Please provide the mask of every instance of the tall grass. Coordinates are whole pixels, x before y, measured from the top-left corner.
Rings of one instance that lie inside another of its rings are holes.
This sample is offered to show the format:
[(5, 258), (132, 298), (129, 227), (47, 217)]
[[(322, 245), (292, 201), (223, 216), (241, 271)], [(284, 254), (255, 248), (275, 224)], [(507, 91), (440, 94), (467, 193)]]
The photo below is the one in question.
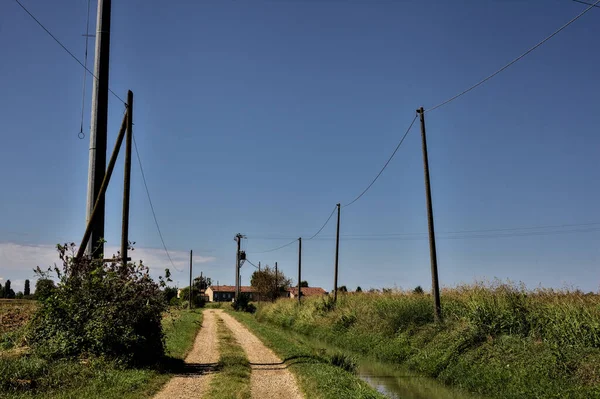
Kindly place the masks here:
[(355, 293), (338, 296), (338, 301), (335, 305), (330, 298), (306, 298), (301, 305), (289, 300), (281, 300), (271, 305), (263, 305), (257, 313), (257, 318), (381, 360), (407, 364), (410, 368), (470, 390), (499, 397), (547, 396), (566, 395), (572, 397), (600, 397), (600, 296), (573, 290), (527, 289), (522, 285), (497, 282), (491, 283), (480, 283), (444, 289), (442, 295), (443, 323), (434, 324), (432, 299), (430, 295), (403, 291), (395, 291), (384, 293)]

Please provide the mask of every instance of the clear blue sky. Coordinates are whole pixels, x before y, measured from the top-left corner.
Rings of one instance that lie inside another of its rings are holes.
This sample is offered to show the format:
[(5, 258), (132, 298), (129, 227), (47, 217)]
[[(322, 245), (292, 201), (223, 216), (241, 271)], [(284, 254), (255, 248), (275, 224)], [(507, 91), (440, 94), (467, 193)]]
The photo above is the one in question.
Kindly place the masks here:
[[(181, 269), (190, 248), (198, 255), (196, 268), (223, 284), (234, 283), (235, 232), (247, 234), (246, 248), (253, 263), (274, 264), (296, 279), (297, 247), (261, 255), (250, 254), (286, 243), (290, 238), (315, 234), (337, 202), (347, 203), (364, 189), (385, 162), (420, 106), (432, 107), (488, 75), (558, 28), (586, 7), (570, 0), (505, 1), (265, 0), (164, 2), (135, 0), (113, 2), (110, 87), (125, 99), (128, 88), (135, 93), (135, 132), (155, 208), (166, 242)], [(573, 286), (598, 291), (599, 231), (539, 235), (448, 239), (444, 232), (600, 222), (600, 157), (600, 84), (599, 73), (600, 8), (593, 10), (536, 51), (478, 89), (427, 115), (430, 164), (441, 284), (450, 286), (476, 279), (508, 278), (531, 286)], [(3, 188), (0, 200), (0, 278), (20, 281), (32, 277), (31, 268), (56, 260), (49, 246), (61, 241), (79, 241), (84, 230), (91, 88), (90, 76), (84, 112), (85, 140), (79, 140), (83, 70), (12, 0), (0, 4), (0, 135), (0, 179)], [(427, 232), (427, 226), (419, 129), (416, 124), (396, 157), (369, 193), (342, 212), (342, 235)], [(428, 242), (422, 235), (390, 239), (343, 237), (340, 253), (340, 283), (352, 288), (430, 286)], [(83, 60), (86, 5), (85, 0), (22, 1), (73, 53)], [(156, 271), (167, 267), (137, 165), (133, 167), (131, 238)], [(334, 222), (323, 230), (323, 239), (303, 243), (303, 277), (312, 285), (333, 288)], [(120, 165), (109, 188), (106, 227), (108, 244), (119, 245), (122, 169)], [(109, 148), (113, 145), (124, 106), (111, 96)], [(186, 282), (187, 271), (173, 274), (181, 286)], [(95, 31), (95, 5), (92, 1), (91, 32)], [(94, 42), (90, 40), (89, 65), (92, 69)], [(245, 284), (253, 268), (243, 266)]]

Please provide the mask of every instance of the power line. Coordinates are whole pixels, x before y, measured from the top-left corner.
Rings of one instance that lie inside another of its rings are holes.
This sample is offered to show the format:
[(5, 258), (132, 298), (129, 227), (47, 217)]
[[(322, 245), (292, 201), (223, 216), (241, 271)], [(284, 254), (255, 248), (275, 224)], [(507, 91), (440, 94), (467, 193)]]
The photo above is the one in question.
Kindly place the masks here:
[(393, 152), (383, 167), (377, 175), (364, 191), (354, 199), (342, 207), (346, 207), (351, 205), (358, 200), (370, 189), (380, 176), (386, 168), (393, 158), (405, 139), (412, 128), (417, 118), (417, 115), (415, 115), (410, 125), (403, 136)]
[(143, 182), (147, 195), (157, 230), (165, 252), (173, 268), (179, 272), (183, 272), (183, 270), (178, 269), (174, 264), (167, 248), (159, 225), (153, 205), (150, 195), (143, 168), (137, 145), (135, 138), (135, 135), (132, 135), (133, 139), (134, 146), (136, 154), (140, 168)]
[(327, 219), (320, 229), (312, 236), (304, 241), (308, 241), (311, 240), (314, 238), (321, 232), (328, 223), (335, 212), (337, 208), (337, 205), (336, 205)]
[(585, 14), (591, 9), (597, 6), (600, 2), (600, 0), (597, 1), (584, 10), (579, 14), (541, 41), (495, 72), (463, 91), (437, 105), (426, 110), (425, 112), (430, 112), (451, 102), (476, 88), (491, 79), (511, 66), (529, 54), (562, 31)]
[[(578, 227), (586, 227), (599, 226), (600, 222), (592, 222), (588, 223), (568, 224), (543, 225), (539, 226), (524, 226), (508, 228), (482, 229), (448, 231), (439, 232), (440, 235), (450, 235), (476, 233), (493, 233), (516, 232), (526, 230), (560, 229)], [(392, 238), (414, 236), (423, 236), (427, 235), (427, 232), (417, 232), (413, 233), (383, 233), (349, 234), (343, 234), (339, 236), (348, 239), (384, 238)], [(285, 239), (289, 239), (289, 237), (270, 237), (252, 236), (253, 239), (276, 240)], [(331, 239), (336, 238), (333, 236), (326, 236), (319, 239)], [(576, 230), (564, 230), (567, 232)], [(415, 238), (421, 239), (421, 237), (412, 237)]]
[(298, 241), (298, 239), (296, 238), (288, 243), (283, 245), (269, 250), (257, 252), (251, 252), (249, 253), (255, 254), (259, 254), (273, 252), (288, 246)]
[(599, 7), (600, 9), (600, 6), (595, 4), (579, 0), (572, 0), (575, 2), (587, 5), (592, 5), (594, 7)]
[(248, 263), (257, 269), (259, 269), (257, 266), (247, 259), (246, 260), (247, 264)]
[[(97, 80), (98, 79), (94, 73), (88, 69), (86, 65), (85, 65), (69, 50), (33, 15), (19, 0), (15, 0), (18, 5), (55, 41), (78, 63), (89, 73)], [(115, 96), (118, 99), (125, 105), (127, 105), (125, 101), (113, 91), (108, 87), (109, 92)]]

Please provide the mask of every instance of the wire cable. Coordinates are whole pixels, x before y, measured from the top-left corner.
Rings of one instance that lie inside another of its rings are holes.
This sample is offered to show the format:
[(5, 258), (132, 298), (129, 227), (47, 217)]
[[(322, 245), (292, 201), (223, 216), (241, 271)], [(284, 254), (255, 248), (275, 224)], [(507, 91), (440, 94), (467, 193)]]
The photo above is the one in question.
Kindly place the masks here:
[(314, 235), (304, 241), (309, 241), (316, 237), (324, 228), (328, 223), (335, 212), (337, 208), (337, 205), (336, 205), (329, 216), (325, 222), (321, 227)]
[(298, 241), (298, 239), (296, 238), (288, 243), (283, 245), (269, 250), (257, 252), (251, 252), (249, 253), (255, 254), (259, 254), (273, 252), (288, 246)]
[(430, 112), (443, 106), (453, 101), (476, 88), (496, 76), (532, 52), (566, 28), (585, 14), (591, 9), (597, 6), (600, 2), (600, 0), (598, 0), (558, 29), (538, 43), (501, 68), (465, 90), (437, 105), (426, 110), (425, 112)]
[(373, 185), (381, 175), (393, 158), (404, 141), (408, 134), (412, 128), (417, 118), (417, 115), (415, 115), (410, 125), (403, 136), (393, 152), (383, 167), (377, 175), (373, 180), (367, 187), (363, 192), (346, 205), (343, 205), (344, 208), (350, 206), (361, 198)]
[(137, 145), (135, 138), (135, 135), (132, 135), (135, 150), (138, 161), (140, 168), (143, 182), (147, 195), (147, 196), (151, 209), (156, 227), (161, 241), (165, 252), (169, 260), (172, 267), (179, 272), (183, 272), (183, 270), (178, 269), (173, 262), (165, 243), (158, 221), (156, 215), (150, 195), (143, 168)]
[[(98, 77), (91, 71), (69, 50), (32, 14), (19, 0), (15, 0), (18, 5), (52, 38), (78, 63), (89, 73), (98, 81)], [(125, 105), (127, 105), (125, 101), (113, 91), (108, 87), (109, 92), (122, 102)]]
[(257, 269), (259, 269), (259, 267), (258, 267), (250, 261), (247, 259), (246, 258), (246, 262), (247, 262), (251, 265)]
[(595, 7), (599, 7), (600, 9), (600, 6), (595, 4), (579, 0), (572, 0), (572, 1), (583, 4), (588, 5), (593, 5)]

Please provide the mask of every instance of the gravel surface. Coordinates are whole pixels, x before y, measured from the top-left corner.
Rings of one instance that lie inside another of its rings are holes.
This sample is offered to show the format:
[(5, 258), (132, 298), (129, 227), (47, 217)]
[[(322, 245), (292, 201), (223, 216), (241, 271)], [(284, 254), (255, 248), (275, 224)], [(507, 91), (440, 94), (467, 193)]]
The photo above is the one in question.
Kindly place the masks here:
[(245, 351), (249, 360), (252, 369), (251, 380), (251, 390), (252, 398), (297, 399), (303, 398), (296, 381), (294, 377), (279, 357), (277, 356), (244, 326), (232, 317), (224, 312), (219, 311), (219, 315), (233, 334)]
[(213, 375), (213, 371), (219, 359), (218, 344), (216, 328), (216, 319), (215, 310), (205, 310), (203, 314), (203, 321), (202, 326), (195, 340), (193, 348), (185, 360), (186, 366), (182, 373), (172, 378), (154, 398), (155, 399), (196, 398), (200, 398), (208, 391), (211, 379)]

